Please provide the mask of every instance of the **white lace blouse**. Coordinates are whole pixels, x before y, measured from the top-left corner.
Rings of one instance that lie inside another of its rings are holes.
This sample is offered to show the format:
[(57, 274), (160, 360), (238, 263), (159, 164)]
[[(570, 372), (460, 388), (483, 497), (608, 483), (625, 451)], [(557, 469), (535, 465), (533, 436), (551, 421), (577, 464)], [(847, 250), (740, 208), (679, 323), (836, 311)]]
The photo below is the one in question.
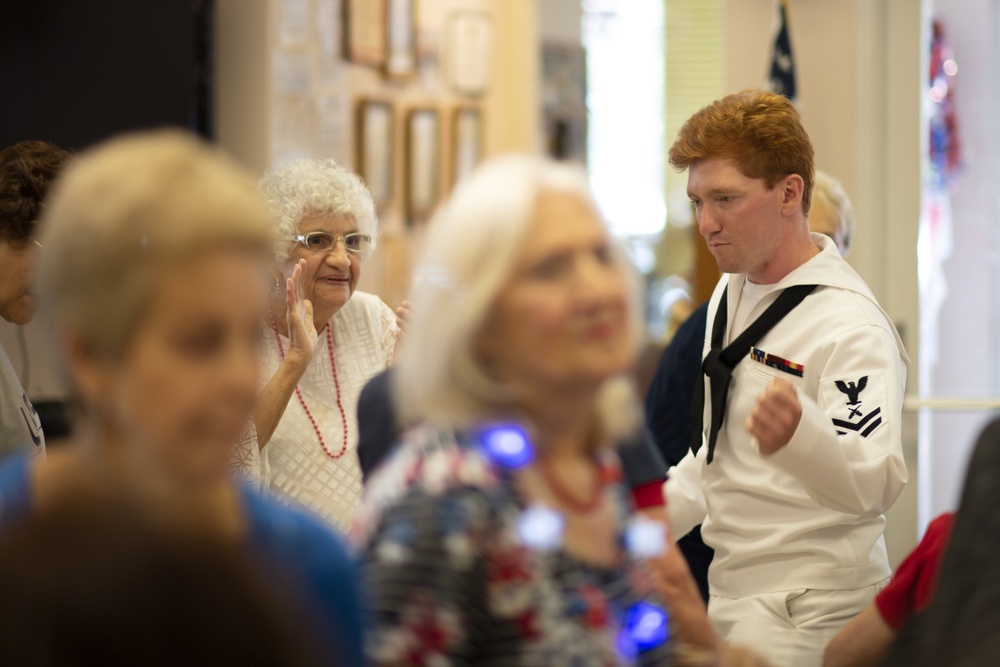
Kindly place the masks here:
[[(342, 407), (347, 424), (347, 444), (344, 448), (342, 415), (338, 405), (326, 330), (320, 332), (314, 357), (297, 386), (323, 437), (327, 448), (334, 456), (343, 450), (339, 458), (331, 458), (321, 446), (314, 428), (297, 395), (293, 394), (271, 439), (261, 451), (251, 422), (231, 462), (237, 476), (258, 484), (280, 500), (308, 508), (344, 534), (349, 529), (361, 498), (361, 476), (356, 450), (358, 440), (357, 403), (362, 387), (370, 378), (390, 365), (398, 331), (393, 311), (376, 296), (356, 291), (350, 299), (331, 319), (333, 349)], [(263, 344), (263, 377), (265, 384), (277, 370), (282, 358), (273, 331), (268, 328)], [(287, 351), (289, 340), (282, 336), (282, 344)]]

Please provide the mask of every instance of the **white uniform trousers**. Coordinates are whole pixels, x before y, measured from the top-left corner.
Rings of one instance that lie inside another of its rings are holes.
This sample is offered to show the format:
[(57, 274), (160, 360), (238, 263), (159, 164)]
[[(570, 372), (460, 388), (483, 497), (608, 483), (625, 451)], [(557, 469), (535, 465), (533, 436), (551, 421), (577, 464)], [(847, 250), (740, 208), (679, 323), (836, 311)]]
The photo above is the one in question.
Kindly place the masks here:
[(838, 631), (871, 602), (875, 595), (888, 583), (887, 579), (877, 584), (853, 590), (825, 590), (801, 589), (769, 593), (735, 599), (711, 595), (709, 603), (709, 617), (720, 638), (727, 643), (749, 647), (776, 667), (821, 667), (825, 646)]

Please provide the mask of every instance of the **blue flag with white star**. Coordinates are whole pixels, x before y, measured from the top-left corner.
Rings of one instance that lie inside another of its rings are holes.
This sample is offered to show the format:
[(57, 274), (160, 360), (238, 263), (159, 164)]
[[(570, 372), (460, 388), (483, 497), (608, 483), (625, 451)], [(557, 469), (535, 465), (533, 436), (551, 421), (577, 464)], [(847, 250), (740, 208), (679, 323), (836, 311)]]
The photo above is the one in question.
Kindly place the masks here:
[(782, 0), (779, 4), (779, 23), (772, 49), (772, 56), (769, 77), (770, 88), (773, 92), (783, 95), (791, 100), (795, 101), (797, 93), (795, 69), (788, 23), (787, 9), (786, 2)]

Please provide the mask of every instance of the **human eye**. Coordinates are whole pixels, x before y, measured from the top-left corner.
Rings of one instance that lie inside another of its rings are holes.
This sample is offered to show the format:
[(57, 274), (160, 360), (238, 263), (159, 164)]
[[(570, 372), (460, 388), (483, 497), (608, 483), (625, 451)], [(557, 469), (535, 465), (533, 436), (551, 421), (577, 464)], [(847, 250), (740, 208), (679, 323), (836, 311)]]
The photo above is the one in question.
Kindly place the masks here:
[(735, 196), (731, 195), (718, 195), (716, 198), (716, 202), (721, 205), (726, 205), (730, 204), (735, 200)]
[(610, 245), (605, 243), (599, 245), (595, 248), (594, 255), (597, 260), (603, 265), (607, 266), (613, 264), (613, 253)]
[(368, 249), (370, 246), (371, 237), (365, 234), (357, 233), (351, 233), (344, 236), (345, 247), (349, 250), (355, 252), (360, 252)]
[(689, 198), (689, 199), (692, 206), (696, 209), (700, 208), (702, 205), (702, 200), (698, 198), (692, 197)]
[(309, 249), (319, 251), (329, 249), (332, 243), (332, 236), (324, 232), (313, 232), (305, 235), (304, 245)]
[(530, 275), (535, 279), (546, 280), (558, 279), (567, 273), (570, 263), (569, 257), (558, 255), (545, 259), (534, 265), (530, 271)]
[(179, 333), (175, 340), (178, 348), (183, 355), (192, 359), (208, 359), (220, 351), (224, 344), (225, 338), (225, 333), (221, 327), (214, 324), (205, 324)]

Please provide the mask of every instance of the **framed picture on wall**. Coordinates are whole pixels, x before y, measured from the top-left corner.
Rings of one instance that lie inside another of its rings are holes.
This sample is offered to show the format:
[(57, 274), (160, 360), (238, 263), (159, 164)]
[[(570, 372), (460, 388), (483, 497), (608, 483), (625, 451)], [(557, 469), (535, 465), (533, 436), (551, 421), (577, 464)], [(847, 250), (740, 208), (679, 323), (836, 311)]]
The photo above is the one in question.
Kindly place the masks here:
[(387, 6), (386, 38), (387, 48), (385, 67), (386, 76), (393, 78), (406, 78), (415, 73), (417, 57), (416, 52), (416, 0), (386, 0)]
[(477, 107), (469, 106), (462, 106), (455, 109), (452, 117), (451, 130), (451, 165), (452, 185), (456, 184), (463, 178), (473, 171), (482, 159), (484, 130), (481, 110)]
[(376, 100), (360, 100), (357, 107), (356, 149), (355, 160), (358, 171), (372, 195), (377, 210), (382, 211), (391, 203), (393, 194), (394, 114), (392, 105), (386, 101)]
[(463, 95), (477, 97), (487, 93), (492, 83), (493, 55), (493, 25), (492, 18), (484, 12), (470, 11), (458, 11), (451, 14), (447, 20), (445, 36), (445, 50), (447, 78), (454, 91)]
[(354, 63), (380, 68), (385, 67), (387, 46), (386, 41), (386, 0), (343, 0), (343, 18), (345, 53), (346, 59)]
[(406, 176), (406, 216), (410, 224), (426, 220), (431, 214), (439, 201), (441, 194), (440, 174), (441, 170), (440, 134), (440, 115), (437, 109), (426, 107), (412, 109), (407, 113), (406, 130), (405, 172)]

